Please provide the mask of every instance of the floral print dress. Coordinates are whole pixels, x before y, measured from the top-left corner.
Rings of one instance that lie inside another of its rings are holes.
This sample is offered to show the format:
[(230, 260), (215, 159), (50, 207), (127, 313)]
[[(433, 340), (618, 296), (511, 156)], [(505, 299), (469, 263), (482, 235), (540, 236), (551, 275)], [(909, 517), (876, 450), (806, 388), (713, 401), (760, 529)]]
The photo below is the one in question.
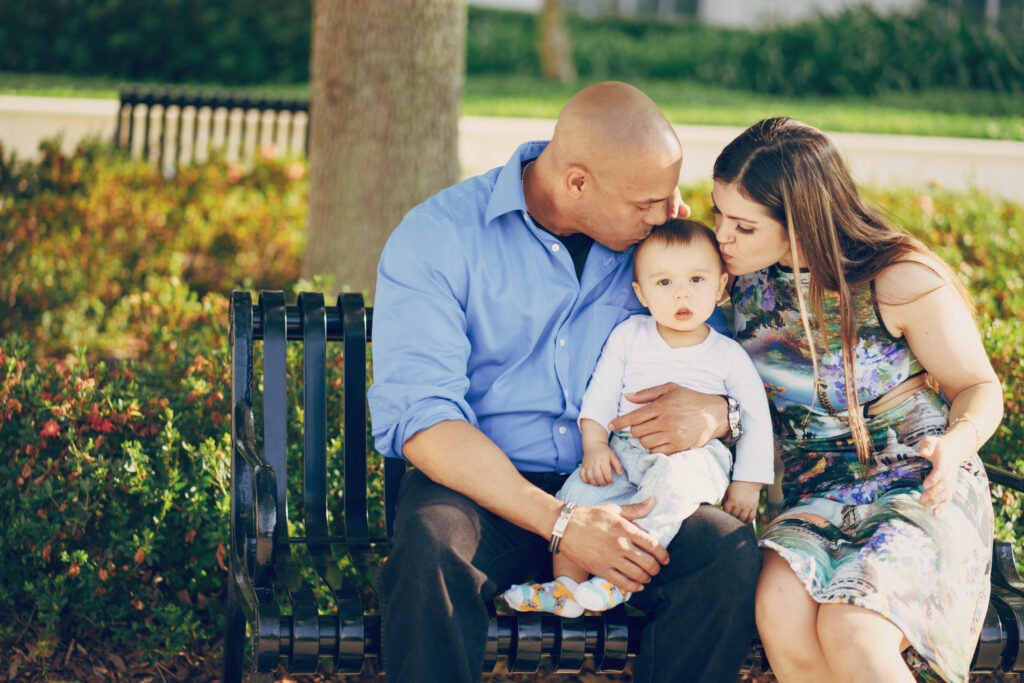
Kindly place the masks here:
[[(917, 454), (917, 444), (927, 435), (942, 435), (947, 427), (947, 406), (940, 396), (928, 388), (879, 415), (867, 416), (867, 407), (884, 394), (923, 369), (903, 340), (891, 337), (880, 320), (871, 286), (855, 294), (858, 337), (853, 361), (858, 397), (874, 447), (869, 463), (860, 463), (845, 418), (846, 402), (841, 353), (837, 294), (825, 292), (822, 303), (826, 320), (824, 339), (817, 321), (812, 319), (819, 369), (819, 383), (814, 383), (812, 363), (799, 312), (793, 273), (777, 265), (737, 278), (732, 291), (735, 337), (752, 358), (765, 384), (772, 406), (777, 449), (783, 464), (784, 511), (764, 530), (760, 544), (784, 557), (816, 602), (857, 604), (894, 622), (912, 644), (906, 659), (924, 680), (966, 681), (988, 602), (993, 520), (988, 481), (980, 460), (974, 453), (963, 462), (953, 499), (937, 516), (919, 503), (923, 480), (932, 466)], [(806, 298), (809, 275), (799, 277)]]

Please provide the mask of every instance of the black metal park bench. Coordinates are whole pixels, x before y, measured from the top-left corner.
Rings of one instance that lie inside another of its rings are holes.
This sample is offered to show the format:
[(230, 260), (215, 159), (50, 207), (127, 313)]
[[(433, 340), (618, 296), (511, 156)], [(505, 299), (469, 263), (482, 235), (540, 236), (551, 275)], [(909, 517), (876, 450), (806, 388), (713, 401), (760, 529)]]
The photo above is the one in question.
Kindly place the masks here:
[(170, 86), (156, 87), (125, 85), (119, 89), (120, 104), (116, 118), (114, 141), (115, 146), (141, 158), (155, 162), (160, 169), (175, 168), (180, 164), (205, 158), (213, 150), (218, 150), (230, 160), (244, 159), (272, 141), (284, 152), (301, 151), (308, 154), (308, 125), (309, 103), (307, 99), (258, 96), (232, 90), (206, 90)]
[[(255, 305), (249, 292), (235, 291), (230, 306), (232, 438), (230, 558), (224, 681), (240, 681), (247, 668), (252, 681), (268, 681), (282, 664), (291, 673), (309, 673), (325, 669), (336, 674), (359, 674), (368, 658), (381, 670), (380, 653), (381, 621), (371, 589), (343, 573), (338, 560), (343, 558), (360, 572), (374, 571), (387, 547), (397, 488), (406, 466), (393, 458), (368, 469), (366, 387), (367, 354), (373, 317), (360, 294), (343, 294), (329, 307), (320, 293), (302, 293), (296, 305), (288, 305), (282, 291), (264, 291)], [(502, 657), (507, 672), (536, 673), (544, 656), (554, 671), (579, 672), (588, 656), (597, 672), (620, 672), (635, 653), (646, 618), (621, 606), (603, 614), (564, 619), (550, 615), (498, 613), (492, 606), (485, 673), (491, 672)], [(1024, 672), (1024, 582), (1018, 574), (1009, 543), (995, 543), (992, 572), (992, 597), (972, 666), (972, 672)], [(339, 435), (327, 432), (329, 344), (340, 342), (343, 362), (343, 444), (341, 462), (327, 462), (327, 444)], [(291, 448), (293, 461), (289, 470), (287, 409), (290, 387), (301, 398), (302, 434), (291, 435), (301, 448)], [(303, 495), (292, 507), (301, 508), (303, 535), (289, 536), (287, 492), (289, 476)], [(1024, 492), (1024, 477), (987, 465), (991, 482)], [(301, 377), (288, 377), (287, 343), (302, 345)], [(745, 669), (767, 669), (763, 654), (755, 640)], [(342, 490), (328, 490), (328, 472), (340, 468)], [(342, 519), (328, 519), (328, 507), (340, 499)], [(383, 468), (383, 497), (376, 487)], [(253, 376), (262, 365), (262, 377)]]

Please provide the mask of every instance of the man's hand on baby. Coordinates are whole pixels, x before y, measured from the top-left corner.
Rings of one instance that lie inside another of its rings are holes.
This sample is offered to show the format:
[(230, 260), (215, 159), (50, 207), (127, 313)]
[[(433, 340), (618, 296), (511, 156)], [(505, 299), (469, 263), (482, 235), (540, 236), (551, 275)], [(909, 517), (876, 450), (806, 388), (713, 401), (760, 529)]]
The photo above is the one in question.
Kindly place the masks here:
[(751, 523), (756, 516), (762, 484), (754, 482), (733, 481), (728, 487), (723, 500), (723, 509), (745, 523)]
[(646, 516), (653, 507), (654, 499), (650, 498), (640, 503), (625, 505), (607, 504), (577, 507), (567, 527), (559, 549), (571, 561), (592, 575), (604, 577), (624, 592), (639, 592), (669, 559), (668, 553), (652, 536), (631, 521)]
[(720, 396), (703, 394), (674, 383), (667, 383), (625, 396), (630, 402), (646, 404), (628, 413), (618, 417), (609, 424), (610, 431), (628, 429), (649, 451), (669, 454), (705, 445), (728, 424), (725, 400)]
[(600, 486), (611, 484), (614, 479), (614, 474), (623, 475), (623, 469), (621, 463), (611, 447), (606, 444), (584, 447), (584, 454), (580, 469), (580, 477), (583, 482), (591, 485)]

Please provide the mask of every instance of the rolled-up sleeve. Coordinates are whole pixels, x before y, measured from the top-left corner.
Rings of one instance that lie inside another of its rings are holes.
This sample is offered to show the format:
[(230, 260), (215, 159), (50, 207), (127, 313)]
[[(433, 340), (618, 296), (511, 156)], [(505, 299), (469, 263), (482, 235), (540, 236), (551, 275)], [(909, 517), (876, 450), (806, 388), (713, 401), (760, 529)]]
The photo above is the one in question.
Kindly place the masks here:
[(470, 351), (465, 312), (465, 294), (468, 284), (465, 254), (450, 224), (421, 205), (409, 213), (389, 238), (379, 262), (373, 321), (373, 383), (368, 394), (375, 448), (386, 457), (403, 457), (403, 444), (415, 434), (443, 421), (464, 420), (476, 426), (477, 420), (465, 397), (469, 386), (467, 367)]

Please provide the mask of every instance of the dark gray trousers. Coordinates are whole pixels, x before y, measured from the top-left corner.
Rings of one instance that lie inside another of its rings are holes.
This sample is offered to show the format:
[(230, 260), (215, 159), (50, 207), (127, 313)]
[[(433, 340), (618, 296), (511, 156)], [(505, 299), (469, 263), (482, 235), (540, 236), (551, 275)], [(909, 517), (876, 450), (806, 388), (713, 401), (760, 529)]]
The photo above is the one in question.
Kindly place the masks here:
[[(487, 602), (512, 584), (550, 577), (551, 559), (545, 540), (487, 511), (464, 496), (435, 483), (415, 469), (404, 476), (398, 499), (393, 548), (381, 572), (384, 662), (388, 681), (463, 682), (480, 681), (488, 622)], [(633, 666), (634, 682), (733, 682), (749, 648), (754, 630), (754, 594), (761, 560), (753, 530), (714, 506), (703, 505), (684, 524), (668, 548), (671, 560), (643, 591), (634, 595), (629, 603), (654, 615), (643, 634), (640, 653)], [(563, 476), (528, 475), (529, 479), (552, 494), (561, 486)]]

